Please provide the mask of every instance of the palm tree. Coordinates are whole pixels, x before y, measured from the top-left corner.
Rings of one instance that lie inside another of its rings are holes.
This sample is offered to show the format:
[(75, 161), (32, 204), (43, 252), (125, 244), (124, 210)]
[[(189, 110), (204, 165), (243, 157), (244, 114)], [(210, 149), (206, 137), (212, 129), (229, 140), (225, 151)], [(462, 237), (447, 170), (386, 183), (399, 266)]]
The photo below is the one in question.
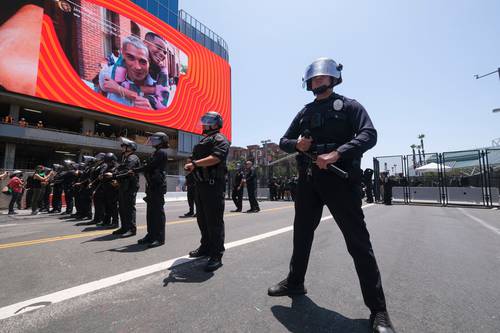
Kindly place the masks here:
[(422, 164), (421, 151), (421, 146), (419, 145), (417, 145), (418, 154), (419, 158), (419, 166), (423, 165)]
[(415, 170), (416, 166), (416, 159), (415, 150), (416, 146), (417, 145), (413, 144), (410, 146), (412, 150), (413, 160), (413, 167)]
[(422, 154), (424, 158), (424, 164), (425, 162), (425, 156), (424, 145), (423, 140), (425, 137), (425, 135), (424, 134), (420, 134), (419, 136), (418, 134), (418, 139), (420, 139), (421, 146), (422, 152)]

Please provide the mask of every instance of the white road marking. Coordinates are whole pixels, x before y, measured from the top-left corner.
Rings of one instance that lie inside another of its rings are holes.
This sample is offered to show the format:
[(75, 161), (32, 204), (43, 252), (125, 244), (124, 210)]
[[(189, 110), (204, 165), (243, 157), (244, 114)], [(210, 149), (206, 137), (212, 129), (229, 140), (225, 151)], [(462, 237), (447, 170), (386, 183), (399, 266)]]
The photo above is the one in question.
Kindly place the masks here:
[[(0, 320), (4, 319), (37, 309), (83, 295), (147, 275), (170, 269), (196, 259), (183, 256), (160, 263), (148, 266), (105, 278), (66, 289), (46, 295), (20, 302), (0, 308)], [(225, 248), (228, 249), (247, 244), (278, 235), (293, 230), (293, 226), (289, 226), (269, 232), (225, 244)], [(331, 215), (322, 218), (321, 221), (332, 219)], [(372, 203), (361, 207), (364, 208), (374, 205)]]
[(462, 208), (459, 208), (460, 211), (465, 215), (478, 223), (484, 227), (497, 234), (500, 235), (500, 229), (496, 228), (492, 226), (480, 219), (470, 214)]

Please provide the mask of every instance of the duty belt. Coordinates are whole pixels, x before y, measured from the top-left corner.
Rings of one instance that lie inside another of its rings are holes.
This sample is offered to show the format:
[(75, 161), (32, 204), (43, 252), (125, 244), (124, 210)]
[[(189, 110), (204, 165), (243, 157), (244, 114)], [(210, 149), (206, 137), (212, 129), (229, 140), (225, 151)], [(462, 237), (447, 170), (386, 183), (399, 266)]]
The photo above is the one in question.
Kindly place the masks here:
[(336, 143), (327, 143), (323, 144), (312, 144), (311, 149), (310, 148), (311, 153), (319, 155), (331, 152), (337, 149), (340, 145)]

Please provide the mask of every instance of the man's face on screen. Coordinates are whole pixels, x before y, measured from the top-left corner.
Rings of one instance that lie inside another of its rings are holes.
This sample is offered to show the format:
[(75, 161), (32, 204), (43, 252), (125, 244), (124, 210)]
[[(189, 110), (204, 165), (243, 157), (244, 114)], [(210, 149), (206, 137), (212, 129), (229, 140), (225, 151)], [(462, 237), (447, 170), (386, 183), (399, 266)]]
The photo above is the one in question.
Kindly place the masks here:
[(139, 80), (140, 81), (144, 80), (148, 74), (149, 70), (149, 63), (148, 52), (144, 49), (138, 48), (131, 44), (127, 44), (123, 50), (123, 57), (125, 61), (125, 65), (129, 78), (133, 81)]

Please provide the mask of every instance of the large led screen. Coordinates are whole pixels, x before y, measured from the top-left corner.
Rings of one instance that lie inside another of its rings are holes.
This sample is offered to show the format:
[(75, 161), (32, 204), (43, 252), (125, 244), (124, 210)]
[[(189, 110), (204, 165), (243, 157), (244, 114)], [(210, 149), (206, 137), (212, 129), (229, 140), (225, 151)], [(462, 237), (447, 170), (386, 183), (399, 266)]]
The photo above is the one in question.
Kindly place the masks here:
[(199, 118), (205, 112), (213, 110), (222, 113), (225, 123), (224, 133), (230, 137), (230, 67), (226, 61), (128, 0), (37, 0), (33, 1), (5, 1), (0, 6), (0, 85), (7, 91), (31, 96), (195, 133), (200, 133)]

